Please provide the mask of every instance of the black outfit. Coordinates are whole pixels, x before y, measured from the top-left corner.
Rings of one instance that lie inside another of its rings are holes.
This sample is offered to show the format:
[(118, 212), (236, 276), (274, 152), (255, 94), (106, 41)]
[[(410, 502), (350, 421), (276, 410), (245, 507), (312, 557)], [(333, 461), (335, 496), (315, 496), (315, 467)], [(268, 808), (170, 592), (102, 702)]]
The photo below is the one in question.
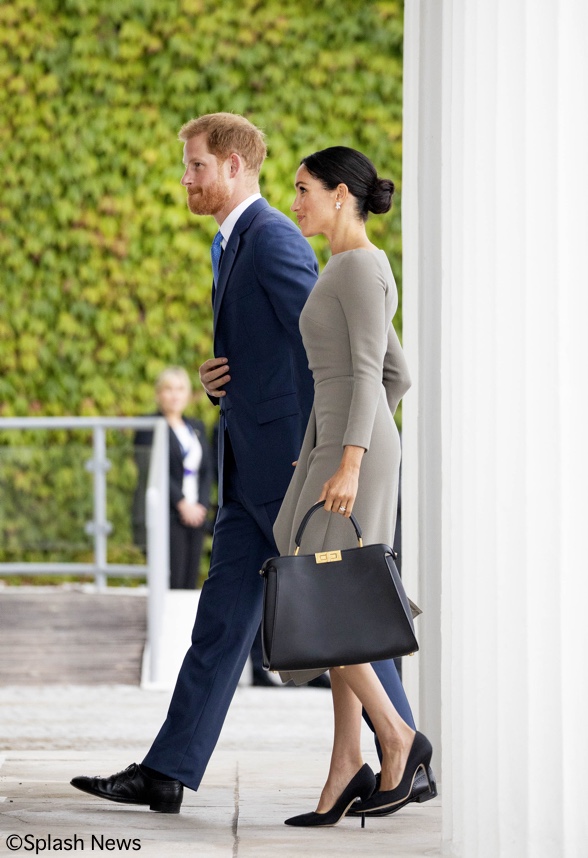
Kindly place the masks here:
[[(170, 589), (196, 589), (203, 540), (206, 532), (206, 523), (197, 528), (187, 526), (182, 522), (176, 505), (183, 499), (182, 487), (184, 475), (183, 454), (181, 446), (175, 433), (170, 426), (169, 431), (170, 549)], [(145, 521), (145, 497), (150, 451), (153, 440), (153, 430), (140, 430), (135, 435), (135, 456), (139, 472), (139, 476), (133, 504), (133, 530), (135, 543), (144, 549), (146, 540)], [(184, 422), (197, 436), (202, 448), (202, 458), (198, 473), (198, 502), (209, 509), (213, 470), (212, 453), (204, 425), (201, 421), (183, 417)]]

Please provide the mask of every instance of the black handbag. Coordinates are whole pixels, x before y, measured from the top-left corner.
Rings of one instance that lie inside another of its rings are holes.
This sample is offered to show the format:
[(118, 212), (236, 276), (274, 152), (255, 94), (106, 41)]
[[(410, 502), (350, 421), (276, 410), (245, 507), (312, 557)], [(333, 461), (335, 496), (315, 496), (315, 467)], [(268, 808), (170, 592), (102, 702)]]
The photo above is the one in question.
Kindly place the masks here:
[(301, 539), (309, 519), (325, 502), (319, 502), (311, 507), (303, 518), (295, 538), (296, 554), (267, 559), (260, 571), (264, 578), (264, 593), (262, 627), (263, 666), (267, 669), (285, 671), (356, 664), (398, 657), (418, 650), (409, 600), (406, 595), (395, 563), (392, 549), (384, 544), (363, 546), (360, 526), (352, 513), (350, 519), (355, 529), (359, 548), (320, 552), (308, 555), (299, 555)]

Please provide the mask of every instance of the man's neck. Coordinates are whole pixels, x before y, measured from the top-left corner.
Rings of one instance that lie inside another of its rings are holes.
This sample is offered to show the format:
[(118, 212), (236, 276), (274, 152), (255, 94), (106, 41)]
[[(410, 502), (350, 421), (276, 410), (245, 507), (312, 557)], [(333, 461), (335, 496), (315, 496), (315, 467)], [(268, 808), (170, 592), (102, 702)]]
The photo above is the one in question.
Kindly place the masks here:
[(244, 188), (232, 196), (230, 200), (225, 207), (214, 215), (214, 216), (219, 228), (231, 212), (236, 208), (250, 196), (260, 192), (259, 184), (256, 184), (250, 187)]

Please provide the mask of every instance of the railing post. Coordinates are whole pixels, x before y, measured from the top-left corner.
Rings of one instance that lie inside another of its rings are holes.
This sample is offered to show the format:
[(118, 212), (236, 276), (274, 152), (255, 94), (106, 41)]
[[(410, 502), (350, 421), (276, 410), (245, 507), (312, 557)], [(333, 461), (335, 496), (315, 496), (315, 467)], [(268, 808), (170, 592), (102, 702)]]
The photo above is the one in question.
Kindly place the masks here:
[(149, 655), (149, 681), (156, 684), (160, 677), (160, 646), (165, 598), (169, 585), (169, 447), (167, 422), (162, 417), (155, 426), (149, 472), (149, 483), (146, 495), (148, 581), (148, 633)]
[(86, 470), (93, 472), (93, 521), (86, 524), (85, 532), (93, 536), (94, 544), (95, 582), (98, 589), (104, 589), (107, 584), (107, 537), (113, 526), (107, 521), (106, 512), (106, 475), (111, 465), (106, 456), (106, 429), (101, 426), (93, 426), (93, 456), (86, 464)]

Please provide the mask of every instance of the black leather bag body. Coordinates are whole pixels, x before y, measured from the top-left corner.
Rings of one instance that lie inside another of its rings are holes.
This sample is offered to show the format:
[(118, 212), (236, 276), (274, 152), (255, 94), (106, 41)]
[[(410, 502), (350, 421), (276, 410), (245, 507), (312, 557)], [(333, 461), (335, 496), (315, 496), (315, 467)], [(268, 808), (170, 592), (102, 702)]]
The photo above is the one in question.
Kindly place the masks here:
[(260, 573), (264, 578), (264, 596), (262, 626), (263, 661), (265, 669), (286, 671), (363, 663), (402, 656), (418, 650), (410, 604), (394, 561), (393, 549), (384, 544), (363, 546), (359, 524), (352, 514), (350, 520), (355, 529), (358, 540), (358, 548), (304, 555), (298, 554), (304, 529), (313, 513), (324, 505), (320, 501), (308, 510), (295, 537), (296, 551), (294, 555), (270, 558), (264, 564)]

